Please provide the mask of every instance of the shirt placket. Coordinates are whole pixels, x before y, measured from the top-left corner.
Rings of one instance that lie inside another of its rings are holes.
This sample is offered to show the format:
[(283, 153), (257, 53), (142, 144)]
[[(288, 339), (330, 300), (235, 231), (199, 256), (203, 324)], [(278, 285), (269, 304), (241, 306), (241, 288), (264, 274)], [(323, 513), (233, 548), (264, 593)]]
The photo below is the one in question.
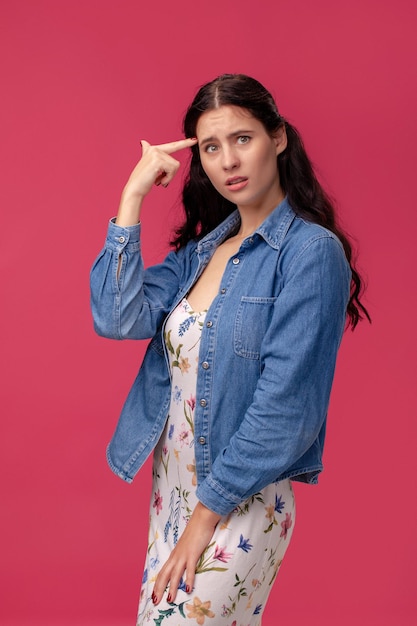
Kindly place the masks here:
[(198, 365), (196, 396), (196, 407), (194, 419), (195, 439), (196, 470), (198, 482), (204, 480), (211, 470), (211, 413), (212, 409), (211, 402), (213, 390), (213, 365), (216, 346), (216, 339), (218, 332), (218, 325), (221, 321), (222, 313), (227, 304), (229, 293), (241, 269), (244, 252), (241, 248), (228, 262), (219, 287), (219, 292), (208, 311), (202, 331)]

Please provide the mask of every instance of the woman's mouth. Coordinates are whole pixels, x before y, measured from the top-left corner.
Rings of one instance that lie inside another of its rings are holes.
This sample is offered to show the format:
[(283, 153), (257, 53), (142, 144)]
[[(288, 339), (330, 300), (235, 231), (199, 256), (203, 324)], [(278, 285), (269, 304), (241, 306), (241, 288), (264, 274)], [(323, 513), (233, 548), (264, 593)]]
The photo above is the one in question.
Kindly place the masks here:
[(237, 177), (233, 177), (226, 180), (226, 185), (230, 191), (238, 191), (246, 186), (248, 182), (248, 178), (246, 177), (239, 177), (235, 176)]

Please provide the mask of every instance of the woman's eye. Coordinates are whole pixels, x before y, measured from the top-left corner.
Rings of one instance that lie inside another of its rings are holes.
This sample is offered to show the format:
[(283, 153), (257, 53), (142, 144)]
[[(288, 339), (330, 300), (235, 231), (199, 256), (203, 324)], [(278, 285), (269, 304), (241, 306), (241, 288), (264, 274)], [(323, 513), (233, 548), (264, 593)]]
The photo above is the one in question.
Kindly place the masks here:
[(205, 151), (209, 153), (212, 153), (216, 151), (217, 150), (217, 146), (213, 145), (214, 144), (210, 144), (206, 146)]
[(250, 140), (251, 138), (248, 136), (239, 136), (237, 140), (239, 144), (247, 144)]

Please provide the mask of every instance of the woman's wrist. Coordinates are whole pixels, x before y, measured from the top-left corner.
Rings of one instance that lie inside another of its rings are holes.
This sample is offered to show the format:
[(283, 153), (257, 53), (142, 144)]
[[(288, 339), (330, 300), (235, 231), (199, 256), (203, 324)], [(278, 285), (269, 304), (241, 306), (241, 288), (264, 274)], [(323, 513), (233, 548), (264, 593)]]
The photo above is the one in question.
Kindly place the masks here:
[(140, 195), (129, 193), (129, 189), (125, 188), (123, 191), (120, 202), (118, 213), (116, 219), (116, 224), (123, 227), (136, 225), (140, 220), (140, 212), (144, 197)]
[(197, 518), (200, 522), (204, 524), (216, 526), (222, 516), (214, 512), (208, 508), (200, 502), (198, 502), (194, 510), (193, 516)]

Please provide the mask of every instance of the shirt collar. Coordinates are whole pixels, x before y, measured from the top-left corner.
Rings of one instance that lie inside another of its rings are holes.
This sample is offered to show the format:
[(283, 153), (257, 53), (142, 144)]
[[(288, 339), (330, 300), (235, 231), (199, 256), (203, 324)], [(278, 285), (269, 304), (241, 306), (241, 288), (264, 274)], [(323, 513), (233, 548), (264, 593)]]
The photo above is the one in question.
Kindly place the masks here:
[[(295, 214), (286, 197), (284, 199), (268, 216), (253, 234), (258, 234), (273, 248), (278, 250), (291, 224), (295, 217)], [(237, 227), (240, 222), (240, 217), (237, 208), (233, 213), (228, 216), (223, 222), (197, 243), (197, 252), (203, 252), (213, 247), (220, 245)]]

